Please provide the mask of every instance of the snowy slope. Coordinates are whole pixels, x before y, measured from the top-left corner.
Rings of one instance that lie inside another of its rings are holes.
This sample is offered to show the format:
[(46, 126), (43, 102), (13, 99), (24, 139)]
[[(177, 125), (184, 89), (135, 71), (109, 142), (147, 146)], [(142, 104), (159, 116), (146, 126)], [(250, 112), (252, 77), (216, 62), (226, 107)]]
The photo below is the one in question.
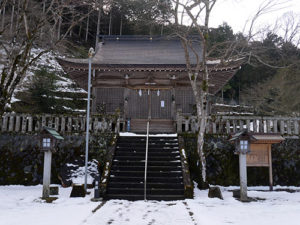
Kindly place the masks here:
[[(87, 92), (83, 89), (79, 87), (74, 81), (67, 77), (62, 68), (57, 61), (56, 58), (64, 58), (64, 56), (56, 52), (51, 51), (42, 55), (28, 70), (26, 75), (21, 81), (17, 87), (12, 97), (11, 102), (12, 103), (20, 102), (22, 99), (22, 92), (26, 91), (26, 87), (30, 82), (35, 72), (36, 71), (44, 68), (51, 72), (55, 73), (57, 79), (55, 84), (55, 88), (54, 92), (58, 94), (55, 97), (55, 99), (59, 99), (66, 102), (72, 102), (74, 97), (76, 98), (76, 101), (86, 101), (86, 97)], [(68, 112), (84, 112), (83, 108), (76, 108), (72, 108), (68, 107), (68, 103), (64, 104), (64, 103), (60, 106)], [(43, 49), (36, 48), (32, 50), (32, 57), (37, 56)], [(65, 95), (73, 97), (68, 99), (64, 97)], [(10, 107), (12, 105), (7, 105)]]

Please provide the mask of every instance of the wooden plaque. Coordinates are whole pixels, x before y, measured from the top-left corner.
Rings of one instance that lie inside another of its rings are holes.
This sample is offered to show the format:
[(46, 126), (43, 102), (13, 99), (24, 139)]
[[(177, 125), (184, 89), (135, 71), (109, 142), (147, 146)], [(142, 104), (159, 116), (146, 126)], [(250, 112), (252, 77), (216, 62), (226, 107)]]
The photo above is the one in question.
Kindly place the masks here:
[(251, 144), (250, 148), (251, 150), (252, 151), (248, 154), (247, 155), (247, 166), (250, 167), (269, 167), (269, 161), (270, 163), (269, 156), (269, 150), (270, 152), (269, 144)]

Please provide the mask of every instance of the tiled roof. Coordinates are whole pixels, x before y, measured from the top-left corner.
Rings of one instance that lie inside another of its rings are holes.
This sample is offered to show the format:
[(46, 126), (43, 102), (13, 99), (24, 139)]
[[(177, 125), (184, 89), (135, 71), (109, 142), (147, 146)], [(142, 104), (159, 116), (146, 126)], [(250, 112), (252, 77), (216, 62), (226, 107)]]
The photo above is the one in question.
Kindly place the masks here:
[[(145, 65), (149, 64), (152, 65), (163, 65), (167, 64), (172, 65), (185, 65), (186, 63), (184, 50), (180, 41), (180, 39), (176, 38), (160, 37), (138, 36), (103, 36), (102, 40), (102, 44), (99, 44), (99, 48), (96, 53), (93, 59), (93, 64), (117, 64), (128, 65), (126, 64)], [(202, 49), (199, 41), (194, 39), (193, 43), (193, 47), (199, 57), (201, 62)], [(191, 54), (192, 52), (190, 48), (191, 61), (192, 65), (196, 63), (196, 58), (195, 54)], [(87, 60), (67, 59), (74, 62), (81, 63), (87, 62)]]

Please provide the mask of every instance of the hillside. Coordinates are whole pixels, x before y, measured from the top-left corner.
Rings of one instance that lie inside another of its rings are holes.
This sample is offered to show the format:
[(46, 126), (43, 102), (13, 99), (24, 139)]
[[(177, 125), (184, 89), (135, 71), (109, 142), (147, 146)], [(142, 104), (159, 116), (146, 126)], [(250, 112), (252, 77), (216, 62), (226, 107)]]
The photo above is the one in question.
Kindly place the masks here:
[[(34, 65), (30, 67), (25, 76), (16, 89), (11, 102), (10, 110), (23, 113), (76, 113), (85, 112), (87, 96), (86, 91), (78, 87), (76, 83), (68, 77), (56, 60), (56, 57), (65, 57), (60, 53), (52, 51), (43, 55)], [(33, 57), (42, 49), (32, 49)]]
[(243, 101), (247, 101), (255, 107), (258, 113), (266, 115), (272, 115), (276, 114), (283, 115), (300, 115), (300, 69), (299, 64), (290, 68), (282, 69), (280, 70), (267, 80), (260, 82), (254, 85), (250, 88), (243, 91), (241, 97)]

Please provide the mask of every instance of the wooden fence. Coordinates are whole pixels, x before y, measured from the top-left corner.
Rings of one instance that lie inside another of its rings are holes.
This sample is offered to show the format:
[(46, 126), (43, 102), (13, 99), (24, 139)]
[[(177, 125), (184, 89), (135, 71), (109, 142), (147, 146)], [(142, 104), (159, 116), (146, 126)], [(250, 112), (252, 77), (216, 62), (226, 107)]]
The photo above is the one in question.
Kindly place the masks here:
[[(219, 116), (215, 117), (212, 117), (208, 120), (208, 124), (206, 132), (213, 134), (232, 134), (245, 129), (252, 132), (265, 133), (280, 133), (283, 135), (299, 135), (300, 117), (270, 117), (248, 116)], [(196, 132), (198, 129), (196, 116), (191, 116), (187, 117), (177, 114), (177, 118), (176, 120), (178, 133), (185, 132)]]
[[(36, 115), (34, 116), (26, 114), (6, 113), (0, 121), (0, 132), (10, 132), (31, 133), (35, 133), (41, 130), (45, 126), (52, 128), (63, 134), (66, 133), (80, 133), (86, 131), (86, 117), (82, 115), (73, 116), (67, 115), (49, 115), (51, 114)], [(92, 115), (90, 121), (90, 131), (93, 132), (109, 131), (116, 132), (122, 131), (126, 128), (124, 122), (119, 119), (108, 118), (100, 115)]]
[[(216, 117), (211, 117), (209, 120), (206, 133), (215, 134), (232, 134), (244, 129), (255, 132), (264, 133), (280, 133), (284, 135), (299, 135), (300, 117), (269, 117), (247, 116), (218, 116)], [(59, 133), (80, 133), (86, 131), (86, 120), (85, 116), (51, 115), (46, 114), (33, 116), (26, 114), (7, 113), (0, 119), (0, 132), (37, 133), (45, 126), (56, 129)], [(90, 121), (90, 130), (93, 134), (101, 131), (122, 132), (126, 131), (126, 124), (124, 120), (119, 118), (118, 119), (114, 118), (109, 119), (106, 117), (99, 115), (92, 115)], [(183, 116), (178, 113), (176, 117), (176, 127), (178, 133), (185, 132), (196, 132), (198, 129), (197, 124), (197, 120), (195, 116)]]

